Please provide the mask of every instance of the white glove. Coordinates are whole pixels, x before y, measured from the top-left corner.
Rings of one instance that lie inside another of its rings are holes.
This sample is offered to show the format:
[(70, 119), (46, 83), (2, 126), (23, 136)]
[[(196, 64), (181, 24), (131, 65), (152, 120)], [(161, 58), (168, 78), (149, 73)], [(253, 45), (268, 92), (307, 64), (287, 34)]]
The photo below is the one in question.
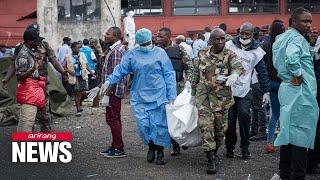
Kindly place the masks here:
[(110, 97), (105, 95), (104, 95), (99, 104), (101, 104), (99, 105), (103, 107), (110, 106), (109, 103)]
[(238, 74), (233, 74), (231, 75), (226, 77), (227, 81), (226, 82), (226, 86), (233, 86), (236, 82), (239, 76)]
[(100, 88), (98, 87), (96, 87), (88, 91), (85, 92), (89, 94), (87, 96), (88, 98), (89, 99), (94, 99), (98, 94), (100, 90)]
[(174, 100), (169, 100), (169, 105), (173, 106), (174, 104)]
[(109, 84), (107, 80), (104, 84), (102, 84), (100, 91), (100, 96), (103, 96), (106, 92), (109, 86)]
[(269, 93), (265, 93), (263, 96), (263, 103), (265, 104), (269, 102), (270, 100), (270, 94)]
[(191, 85), (190, 81), (186, 81), (184, 87), (185, 88), (187, 88), (191, 90)]

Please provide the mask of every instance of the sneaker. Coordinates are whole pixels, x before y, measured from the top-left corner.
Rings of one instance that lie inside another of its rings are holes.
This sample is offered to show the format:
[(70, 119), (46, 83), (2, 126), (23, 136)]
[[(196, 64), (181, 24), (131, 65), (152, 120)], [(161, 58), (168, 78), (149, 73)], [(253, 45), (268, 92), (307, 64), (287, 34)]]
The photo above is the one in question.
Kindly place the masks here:
[(251, 153), (250, 155), (249, 149), (242, 149), (242, 158), (245, 159), (249, 159), (251, 157)]
[(281, 180), (280, 176), (279, 175), (275, 173), (271, 179), (269, 180)]
[(273, 145), (269, 144), (268, 143), (265, 149), (267, 153), (272, 153), (276, 152), (276, 150)]
[(255, 136), (249, 138), (251, 139), (248, 140), (253, 141), (262, 141), (267, 140), (267, 134), (266, 133), (262, 133)]
[(113, 148), (111, 147), (109, 148), (104, 151), (100, 152), (101, 155), (106, 155), (110, 153), (111, 150), (112, 152)]
[(113, 158), (119, 158), (126, 157), (126, 155), (123, 149), (113, 149), (106, 155), (104, 155), (104, 157)]
[(82, 115), (80, 111), (79, 111), (77, 112), (76, 112), (75, 116), (79, 117), (80, 116)]
[(227, 149), (226, 157), (229, 158), (235, 158), (234, 151), (234, 150), (229, 149), (228, 151)]

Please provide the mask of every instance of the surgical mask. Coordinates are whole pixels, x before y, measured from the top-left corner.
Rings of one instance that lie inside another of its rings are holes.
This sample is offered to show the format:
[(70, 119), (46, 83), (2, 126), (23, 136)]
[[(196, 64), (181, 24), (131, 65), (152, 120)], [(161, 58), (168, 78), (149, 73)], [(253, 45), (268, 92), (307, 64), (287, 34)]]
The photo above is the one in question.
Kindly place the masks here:
[(251, 38), (249, 39), (245, 39), (245, 40), (241, 38), (239, 38), (239, 41), (242, 43), (240, 44), (247, 45), (250, 43), (251, 43)]
[(151, 51), (152, 51), (153, 47), (153, 44), (149, 44), (151, 45), (143, 46), (139, 46), (139, 50), (145, 53), (147, 53)]

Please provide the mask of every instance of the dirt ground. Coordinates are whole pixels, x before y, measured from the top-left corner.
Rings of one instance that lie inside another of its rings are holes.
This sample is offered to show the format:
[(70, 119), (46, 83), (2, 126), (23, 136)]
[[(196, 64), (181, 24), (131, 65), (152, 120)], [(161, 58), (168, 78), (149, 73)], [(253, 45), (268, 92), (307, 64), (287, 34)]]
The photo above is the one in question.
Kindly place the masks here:
[[(53, 120), (52, 125), (55, 131), (71, 131), (73, 134), (72, 149), (71, 151), (73, 158), (71, 162), (66, 164), (60, 163), (11, 163), (11, 135), (15, 130), (16, 126), (4, 127), (0, 127), (0, 179), (161, 179), (165, 180), (178, 179), (199, 179), (234, 180), (247, 180), (249, 176), (251, 180), (268, 180), (278, 171), (279, 153), (269, 154), (264, 154), (264, 149), (265, 141), (259, 142), (252, 142), (250, 146), (252, 157), (248, 160), (241, 159), (239, 146), (236, 150), (237, 157), (233, 159), (227, 159), (225, 156), (226, 149), (223, 147), (218, 151), (219, 159), (218, 173), (214, 175), (207, 175), (205, 171), (206, 167), (206, 159), (201, 147), (191, 148), (187, 150), (182, 150), (182, 154), (177, 157), (171, 157), (169, 148), (165, 152), (167, 164), (163, 166), (159, 166), (146, 162), (146, 155), (148, 148), (142, 144), (135, 130), (135, 122), (130, 111), (130, 106), (127, 99), (123, 103), (122, 115), (123, 135), (127, 157), (115, 159), (104, 158), (98, 153), (110, 146), (111, 136), (110, 130), (104, 119), (104, 108), (91, 108), (85, 103), (83, 116), (79, 117), (73, 115), (75, 110), (73, 108), (69, 117), (58, 118)], [(308, 175), (307, 179), (320, 180), (320, 175)]]

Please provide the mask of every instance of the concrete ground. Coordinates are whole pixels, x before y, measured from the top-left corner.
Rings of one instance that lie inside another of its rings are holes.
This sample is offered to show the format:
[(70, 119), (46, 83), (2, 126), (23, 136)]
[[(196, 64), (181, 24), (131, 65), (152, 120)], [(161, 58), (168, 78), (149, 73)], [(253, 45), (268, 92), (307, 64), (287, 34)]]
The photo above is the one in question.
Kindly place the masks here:
[[(252, 158), (248, 160), (241, 159), (239, 147), (236, 150), (237, 157), (233, 159), (229, 159), (225, 158), (225, 149), (223, 146), (219, 151), (219, 160), (218, 173), (215, 175), (207, 175), (205, 171), (206, 167), (206, 159), (201, 147), (191, 148), (182, 152), (181, 156), (175, 157), (171, 157), (168, 148), (165, 152), (167, 164), (163, 166), (158, 166), (153, 163), (151, 164), (146, 161), (146, 155), (148, 148), (142, 145), (135, 129), (135, 122), (130, 111), (128, 101), (124, 99), (122, 113), (123, 135), (127, 157), (115, 159), (103, 158), (99, 153), (110, 145), (111, 135), (110, 130), (104, 119), (104, 108), (91, 108), (84, 105), (84, 114), (80, 117), (76, 117), (72, 114), (68, 117), (54, 119), (52, 124), (55, 131), (69, 131), (73, 132), (72, 151), (73, 158), (71, 162), (66, 164), (60, 163), (11, 163), (11, 135), (15, 130), (16, 126), (4, 127), (0, 127), (0, 179), (161, 179), (165, 180), (178, 179), (199, 179), (244, 180), (250, 179), (253, 180), (268, 180), (278, 171), (279, 153), (269, 154), (264, 154), (264, 146), (266, 142), (252, 142), (250, 147)], [(307, 179), (320, 180), (320, 175), (309, 175)]]

